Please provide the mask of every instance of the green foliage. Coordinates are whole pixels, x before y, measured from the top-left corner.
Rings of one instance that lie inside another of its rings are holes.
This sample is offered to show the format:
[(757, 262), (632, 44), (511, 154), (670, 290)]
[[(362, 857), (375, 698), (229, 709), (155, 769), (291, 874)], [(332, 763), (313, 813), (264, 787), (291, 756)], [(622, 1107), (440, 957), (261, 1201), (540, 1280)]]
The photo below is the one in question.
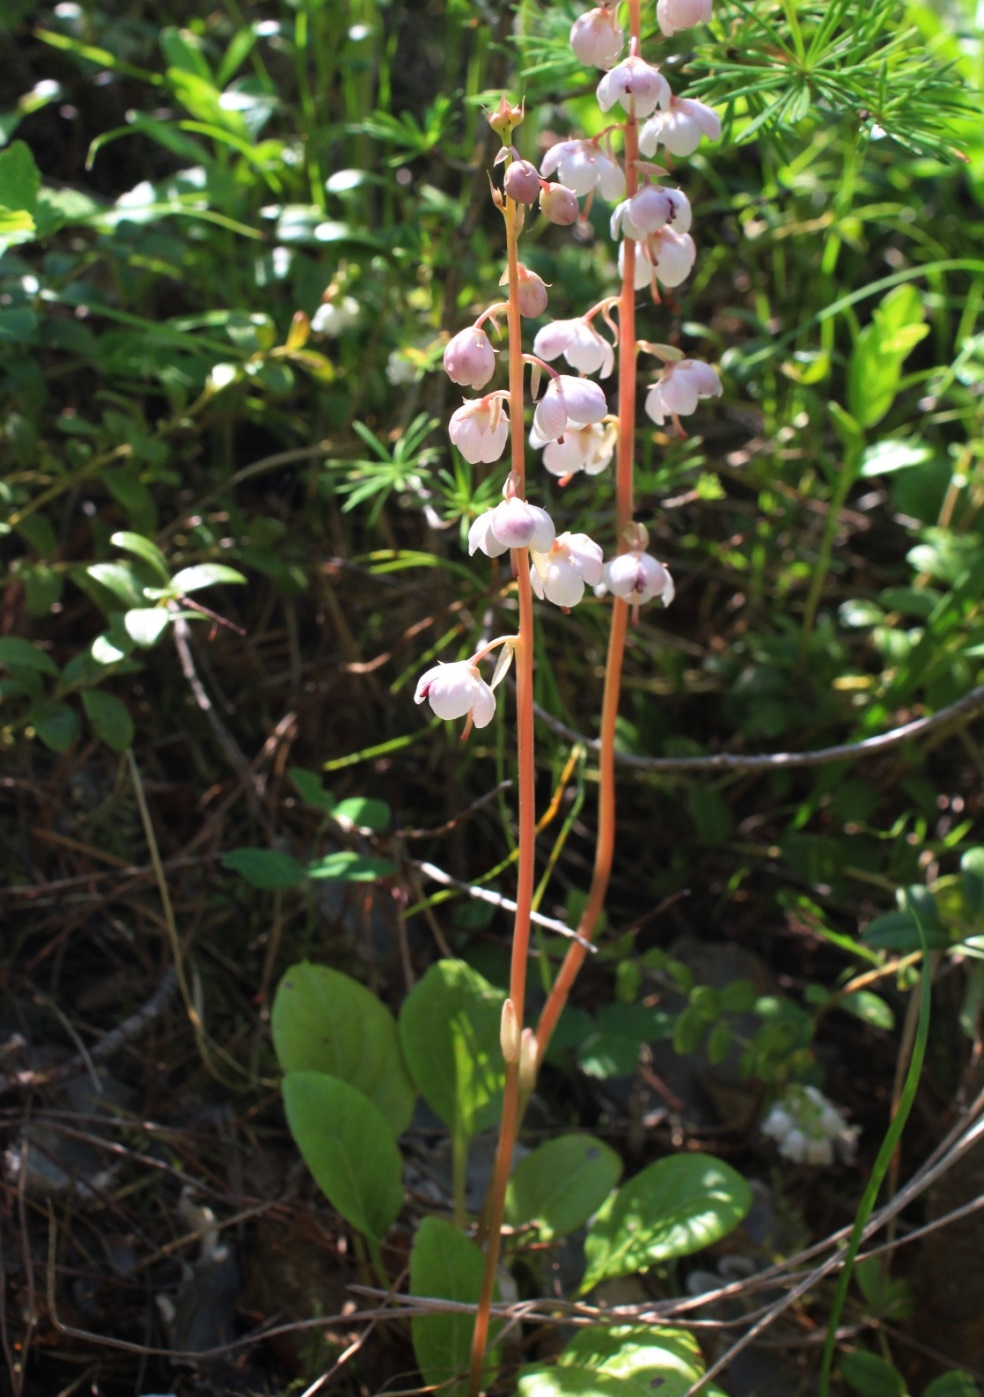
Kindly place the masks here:
[(506, 1219), (513, 1226), (534, 1225), (538, 1239), (548, 1241), (569, 1235), (588, 1222), (617, 1183), (622, 1171), (622, 1164), (617, 1154), (602, 1142), (589, 1135), (561, 1135), (541, 1145), (518, 1163), (510, 1179), (506, 1200)]
[[(518, 1389), (522, 1397), (591, 1397), (595, 1394), (623, 1392), (626, 1397), (642, 1397), (656, 1389), (673, 1397), (682, 1397), (704, 1374), (704, 1362), (695, 1339), (684, 1332), (656, 1327), (634, 1328), (627, 1326), (593, 1326), (578, 1331), (559, 1356), (555, 1365), (527, 1367), (520, 1375)], [(711, 1383), (705, 1390), (713, 1397), (721, 1397), (720, 1389)]]
[[(437, 1298), (465, 1304), (476, 1304), (480, 1292), (483, 1268), (483, 1252), (448, 1220), (435, 1217), (425, 1217), (417, 1230), (410, 1261), (410, 1293), (415, 1296)], [(414, 1352), (425, 1381), (456, 1397), (466, 1392), (474, 1320), (469, 1313), (451, 1312), (413, 1317), (411, 1324)], [(495, 1344), (495, 1334), (500, 1326), (494, 1323), (483, 1371), (488, 1384), (494, 1381), (499, 1359)]]

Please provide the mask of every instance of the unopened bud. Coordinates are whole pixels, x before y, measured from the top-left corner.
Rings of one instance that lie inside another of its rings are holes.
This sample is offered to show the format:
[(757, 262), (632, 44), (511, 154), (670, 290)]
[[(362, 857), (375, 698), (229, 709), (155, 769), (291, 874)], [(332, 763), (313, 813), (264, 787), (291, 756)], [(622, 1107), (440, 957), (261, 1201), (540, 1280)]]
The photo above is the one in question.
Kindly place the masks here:
[(520, 1042), (519, 1063), (519, 1079), (520, 1091), (527, 1097), (534, 1089), (536, 1081), (538, 1066), (539, 1047), (534, 1031), (530, 1028), (525, 1028), (522, 1033)]
[(546, 311), (548, 301), (546, 285), (539, 276), (520, 265), (518, 294), (520, 313), (523, 318), (537, 318)]
[(541, 186), (540, 197), (540, 211), (552, 223), (563, 226), (569, 226), (577, 220), (580, 211), (576, 195), (568, 188), (557, 183), (548, 183)]
[(514, 1004), (511, 998), (507, 998), (503, 1004), (500, 1029), (500, 1041), (504, 1061), (508, 1064), (514, 1064), (520, 1062), (521, 1047), (521, 1037)]
[(512, 130), (522, 122), (524, 115), (523, 105), (513, 106), (502, 96), (497, 110), (488, 117), (489, 125), (507, 141)]
[(648, 528), (641, 523), (634, 521), (627, 525), (623, 531), (622, 538), (629, 551), (643, 553), (648, 548), (649, 538)]
[(504, 176), (503, 186), (507, 196), (523, 204), (531, 205), (535, 203), (540, 194), (541, 180), (538, 171), (529, 161), (517, 159), (512, 161)]

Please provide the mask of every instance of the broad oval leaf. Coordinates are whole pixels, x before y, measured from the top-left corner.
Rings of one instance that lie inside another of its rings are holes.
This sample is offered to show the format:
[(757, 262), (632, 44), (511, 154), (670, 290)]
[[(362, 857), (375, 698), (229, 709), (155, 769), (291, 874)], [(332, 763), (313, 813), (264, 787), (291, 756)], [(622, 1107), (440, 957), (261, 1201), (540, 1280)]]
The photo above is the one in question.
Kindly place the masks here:
[(124, 618), (124, 623), (127, 634), (139, 647), (150, 648), (155, 644), (169, 623), (171, 616), (166, 609), (154, 607), (155, 608), (137, 608), (126, 611)]
[(343, 1080), (369, 1098), (385, 1117), (394, 1136), (406, 1129), (412, 1114), (415, 1092), (402, 1058), (395, 1018), (376, 996), (352, 978), (322, 965), (303, 963), (288, 968), (279, 984), (272, 1009), (271, 1030), (278, 1059), (284, 1072), (315, 1071)]
[(476, 1131), (492, 1126), (498, 1119), (504, 1075), (499, 1037), (501, 1013), (505, 996), (463, 961), (445, 960), (433, 964), (404, 1001), (398, 1022), (404, 1056), (414, 1082), (431, 1107), (457, 1137), (470, 1138)]
[(851, 1390), (865, 1397), (904, 1397), (908, 1390), (904, 1379), (897, 1369), (883, 1358), (872, 1353), (859, 1350), (844, 1354), (840, 1361), (841, 1376)]
[(509, 1183), (506, 1202), (506, 1218), (513, 1226), (535, 1223), (541, 1240), (567, 1236), (585, 1223), (598, 1209), (617, 1183), (622, 1171), (621, 1159), (611, 1148), (589, 1134), (572, 1134), (557, 1138), (538, 1147), (518, 1164)]
[(392, 875), (398, 870), (391, 860), (357, 854), (353, 851), (339, 850), (314, 861), (305, 868), (307, 877), (317, 880), (353, 882), (363, 882), (374, 881)]
[(159, 580), (166, 585), (170, 579), (166, 558), (156, 544), (142, 534), (128, 531), (121, 531), (111, 535), (110, 542), (116, 546), (137, 556), (150, 566)]
[(193, 566), (179, 571), (170, 581), (170, 588), (173, 592), (187, 594), (215, 584), (245, 584), (246, 579), (242, 574), (228, 566), (220, 564), (208, 563)]
[(51, 750), (60, 754), (66, 752), (74, 742), (79, 730), (79, 721), (75, 710), (63, 701), (46, 701), (37, 705), (32, 709), (30, 717), (39, 738)]
[(387, 1120), (369, 1099), (344, 1081), (316, 1072), (289, 1073), (281, 1083), (290, 1131), (310, 1171), (333, 1207), (356, 1229), (379, 1243), (397, 1216), (403, 1201), (402, 1160)]
[[(519, 1390), (526, 1397), (550, 1397), (550, 1393), (589, 1393), (593, 1389), (586, 1383), (586, 1375), (599, 1379), (598, 1391), (611, 1391), (611, 1378), (628, 1385), (621, 1390), (629, 1395), (641, 1390), (650, 1394), (658, 1390), (660, 1397), (682, 1397), (705, 1372), (703, 1356), (694, 1337), (680, 1330), (626, 1326), (612, 1327), (601, 1325), (580, 1329), (560, 1354), (552, 1371), (558, 1376), (551, 1380), (540, 1366), (526, 1370), (520, 1379)], [(719, 1388), (712, 1386), (707, 1389), (708, 1397), (724, 1397)], [(572, 1374), (569, 1380), (561, 1375)]]
[[(478, 1303), (484, 1264), (483, 1251), (446, 1219), (426, 1216), (417, 1231), (410, 1262), (410, 1291), (412, 1296), (444, 1299), (469, 1304)], [(474, 1318), (472, 1314), (447, 1312), (414, 1317), (411, 1322), (412, 1341), (418, 1364), (426, 1383), (438, 1388), (443, 1397), (459, 1397), (466, 1392)], [(494, 1380), (498, 1359), (493, 1339), (499, 1326), (491, 1325), (491, 1341), (486, 1355), (483, 1391)]]
[(29, 669), (53, 676), (58, 676), (59, 672), (58, 667), (48, 654), (26, 639), (18, 637), (0, 637), (0, 664), (11, 670), (20, 669)]
[(128, 607), (139, 607), (143, 597), (142, 586), (131, 565), (127, 563), (107, 563), (91, 564), (85, 568), (86, 575), (108, 590), (117, 601)]
[(134, 733), (133, 721), (125, 704), (115, 696), (98, 689), (85, 689), (81, 694), (82, 705), (94, 733), (114, 751), (123, 752), (132, 744)]
[(239, 848), (228, 852), (222, 859), (222, 867), (237, 873), (253, 887), (268, 890), (290, 888), (303, 881), (304, 871), (299, 863), (292, 856), (278, 850)]
[(738, 1226), (751, 1205), (751, 1192), (744, 1178), (728, 1165), (708, 1155), (697, 1153), (674, 1156), (653, 1163), (621, 1187), (599, 1212), (588, 1235), (585, 1249), (587, 1264), (582, 1293), (603, 1280), (639, 1272), (652, 1265), (692, 1253), (709, 1246)]

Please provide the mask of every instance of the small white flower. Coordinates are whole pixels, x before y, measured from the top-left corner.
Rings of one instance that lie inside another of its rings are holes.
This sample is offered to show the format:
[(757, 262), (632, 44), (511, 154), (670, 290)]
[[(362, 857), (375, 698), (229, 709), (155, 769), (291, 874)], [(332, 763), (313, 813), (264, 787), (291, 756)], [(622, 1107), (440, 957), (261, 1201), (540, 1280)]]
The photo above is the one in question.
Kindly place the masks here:
[(786, 1090), (782, 1098), (773, 1105), (761, 1127), (763, 1135), (776, 1141), (780, 1155), (797, 1163), (820, 1165), (832, 1163), (836, 1154), (848, 1160), (852, 1156), (858, 1133), (858, 1128), (848, 1126), (844, 1115), (817, 1089), (811, 1086), (792, 1085)]
[(427, 671), (418, 682), (414, 700), (418, 705), (426, 699), (437, 716), (448, 721), (467, 716), (471, 725), (481, 728), (491, 722), (495, 712), (496, 701), (492, 689), (481, 677), (476, 665), (469, 660), (439, 665)]
[(608, 69), (616, 62), (624, 44), (624, 33), (617, 23), (614, 9), (596, 8), (580, 16), (575, 20), (570, 33), (570, 42), (577, 58), (584, 65)]
[(603, 111), (607, 112), (618, 101), (626, 112), (633, 112), (638, 117), (647, 117), (658, 107), (666, 109), (670, 104), (671, 92), (669, 85), (658, 69), (637, 55), (633, 55), (618, 64), (600, 80), (597, 90), (597, 100)]
[(312, 333), (334, 338), (339, 336), (343, 331), (357, 324), (360, 312), (359, 304), (351, 295), (345, 295), (320, 305), (311, 320), (311, 329)]
[(669, 606), (674, 596), (674, 585), (670, 574), (666, 568), (647, 552), (631, 551), (619, 555), (604, 566), (603, 583), (606, 589), (622, 599), (637, 605), (657, 597), (662, 598), (664, 606)]
[(696, 150), (703, 135), (716, 142), (721, 137), (721, 120), (713, 109), (694, 99), (681, 98), (673, 96), (667, 110), (653, 114), (641, 129), (639, 135), (639, 149), (644, 156), (652, 157), (661, 143), (673, 156), (688, 157)]
[(541, 163), (541, 173), (545, 178), (556, 171), (562, 183), (579, 196), (585, 196), (597, 187), (605, 200), (612, 202), (620, 198), (625, 189), (625, 176), (620, 164), (602, 149), (598, 142), (587, 140), (570, 140), (557, 143), (549, 148)]
[(497, 557), (512, 548), (531, 547), (541, 551), (549, 549), (555, 537), (555, 529), (548, 512), (517, 497), (505, 498), (498, 506), (477, 517), (469, 531), (469, 552), (471, 556), (479, 549), (491, 557)]
[(616, 431), (612, 424), (598, 423), (579, 428), (568, 428), (561, 439), (544, 442), (531, 430), (530, 443), (534, 448), (544, 446), (543, 464), (548, 471), (563, 481), (581, 471), (589, 475), (599, 474), (609, 465), (613, 457), (616, 443)]
[(443, 359), (445, 371), (453, 382), (476, 389), (484, 387), (493, 376), (495, 368), (495, 352), (486, 334), (482, 329), (473, 326), (459, 332), (450, 340), (445, 349)]
[(657, 9), (657, 18), (661, 31), (668, 37), (673, 36), (676, 32), (710, 20), (712, 12), (712, 0), (658, 0)]
[(387, 380), (395, 386), (416, 382), (421, 376), (420, 369), (399, 350), (392, 350), (388, 357), (385, 371)]
[(641, 241), (648, 235), (669, 224), (679, 233), (689, 232), (692, 219), (691, 207), (687, 198), (681, 191), (656, 185), (647, 184), (631, 198), (617, 205), (611, 218), (611, 237), (618, 238), (620, 234)]
[(565, 609), (572, 607), (582, 600), (586, 584), (593, 587), (600, 583), (603, 566), (602, 549), (585, 534), (565, 532), (555, 540), (548, 552), (532, 552), (533, 567), (530, 574), (533, 591), (537, 596)]
[(716, 371), (701, 361), (682, 359), (668, 365), (663, 370), (658, 381), (650, 387), (645, 404), (645, 410), (648, 416), (659, 425), (663, 425), (667, 416), (677, 417), (694, 413), (699, 399), (721, 396), (722, 387)]
[(604, 392), (593, 381), (560, 374), (551, 380), (535, 411), (533, 425), (543, 442), (561, 437), (569, 425), (580, 426), (602, 421), (608, 410)]
[(608, 377), (614, 369), (614, 353), (612, 345), (584, 318), (551, 322), (539, 330), (534, 340), (533, 353), (546, 361), (550, 362), (562, 355), (573, 368), (585, 373), (600, 372), (601, 377)]
[[(637, 242), (634, 281), (635, 289), (639, 290), (650, 284), (654, 277), (664, 287), (673, 288), (681, 284), (691, 272), (696, 258), (696, 248), (689, 233), (677, 233), (673, 228), (665, 227), (652, 234), (643, 242)], [(624, 269), (624, 251), (626, 244), (624, 240), (619, 247), (618, 263), (620, 272)]]
[(452, 415), (449, 425), (449, 436), (466, 460), (473, 464), (495, 462), (500, 458), (505, 448), (509, 432), (509, 421), (503, 406), (502, 398), (495, 393), (480, 399), (467, 400)]

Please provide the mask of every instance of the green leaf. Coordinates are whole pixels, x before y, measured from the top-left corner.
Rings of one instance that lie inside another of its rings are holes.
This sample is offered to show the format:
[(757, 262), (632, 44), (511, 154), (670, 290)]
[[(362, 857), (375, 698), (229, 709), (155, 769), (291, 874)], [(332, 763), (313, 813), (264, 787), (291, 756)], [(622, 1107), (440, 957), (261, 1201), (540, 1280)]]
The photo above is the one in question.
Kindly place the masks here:
[(979, 1390), (977, 1385), (968, 1373), (957, 1370), (953, 1370), (937, 1377), (924, 1389), (923, 1397), (978, 1397)]
[(81, 692), (82, 706), (95, 734), (114, 751), (123, 752), (132, 744), (134, 733), (133, 721), (125, 704), (115, 696), (98, 689), (86, 689)]
[(862, 458), (861, 475), (867, 478), (871, 478), (924, 464), (933, 458), (932, 448), (918, 438), (906, 439), (887, 439), (874, 444), (866, 449)]
[[(875, 918), (865, 928), (863, 939), (868, 945), (902, 954), (920, 950), (921, 943), (917, 921), (910, 911), (901, 910), (888, 913)], [(951, 943), (948, 934), (939, 924), (929, 925), (923, 922), (923, 929), (928, 949), (944, 949)]]
[(32, 217), (36, 210), (41, 178), (31, 150), (23, 141), (16, 141), (0, 154), (0, 207), (9, 211), (25, 210)]
[[(37, 317), (30, 308), (21, 306), (0, 310), (0, 343), (23, 345), (24, 341), (31, 335), (37, 325)], [(17, 242), (29, 240), (27, 236), (12, 237), (12, 230), (0, 210), (0, 249), (4, 242)], [(29, 231), (33, 234), (33, 224)]]
[[(469, 1304), (477, 1303), (480, 1293), (484, 1262), (483, 1252), (446, 1219), (425, 1216), (418, 1229), (410, 1259), (410, 1294), (415, 1297), (442, 1299)], [(471, 1314), (450, 1312), (414, 1317), (411, 1321), (412, 1342), (418, 1365), (426, 1383), (437, 1388), (442, 1397), (461, 1397), (466, 1392), (474, 1318)], [(490, 1329), (491, 1341), (486, 1357), (483, 1391), (494, 1381), (498, 1360), (493, 1340), (501, 1325), (493, 1324)]]
[(325, 856), (309, 864), (305, 871), (307, 877), (317, 880), (356, 882), (373, 881), (396, 874), (396, 867), (391, 860), (364, 856), (344, 849)]
[(984, 847), (978, 846), (965, 851), (961, 857), (960, 870), (960, 882), (963, 899), (968, 911), (972, 917), (976, 918), (984, 915)]
[(48, 654), (26, 639), (15, 637), (0, 638), (0, 663), (9, 670), (22, 669), (31, 669), (55, 677), (59, 675), (58, 667)]
[(840, 1002), (840, 1007), (852, 1014), (867, 1025), (890, 1032), (894, 1026), (894, 1014), (887, 1002), (879, 996), (867, 990), (859, 990), (845, 996)]
[(47, 615), (62, 596), (64, 580), (62, 574), (42, 563), (26, 565), (20, 574), (24, 586), (26, 607), (30, 615), (37, 617)]
[(445, 960), (433, 964), (404, 1000), (399, 1019), (400, 1040), (412, 1078), (432, 1109), (457, 1137), (467, 1139), (480, 1129), (491, 1127), (498, 1120), (504, 1076), (499, 1036), (501, 1013), (505, 996), (463, 961)]
[(313, 808), (331, 812), (335, 806), (335, 799), (323, 786), (319, 774), (297, 767), (290, 767), (288, 773), (294, 786), (304, 803)]
[(150, 648), (156, 643), (171, 620), (169, 612), (162, 607), (129, 609), (125, 614), (124, 623), (127, 634), (139, 647)]
[(186, 594), (217, 584), (246, 584), (246, 578), (239, 572), (227, 566), (213, 563), (196, 565), (180, 571), (170, 580), (170, 588), (175, 592)]
[(290, 1131), (311, 1173), (333, 1207), (357, 1230), (379, 1243), (399, 1213), (403, 1201), (402, 1160), (387, 1120), (370, 1100), (348, 1083), (314, 1071), (288, 1074), (281, 1083)]
[[(644, 1378), (633, 1378), (600, 1370), (572, 1366), (539, 1366), (523, 1369), (516, 1389), (520, 1397), (653, 1397), (653, 1389)], [(668, 1387), (668, 1397), (681, 1397), (689, 1389), (690, 1383)], [(665, 1397), (661, 1387), (658, 1397)]]
[(268, 890), (289, 888), (297, 885), (304, 880), (304, 871), (298, 861), (288, 854), (276, 850), (249, 848), (237, 848), (226, 853), (222, 860), (222, 867), (237, 873), (253, 887)]
[(367, 828), (375, 832), (383, 832), (389, 828), (391, 817), (390, 807), (385, 801), (361, 797), (351, 797), (340, 802), (331, 810), (334, 817), (362, 828)]
[(864, 1397), (905, 1397), (907, 1389), (905, 1382), (898, 1370), (884, 1359), (874, 1354), (862, 1351), (842, 1355), (840, 1363), (841, 1375), (850, 1388)]
[[(691, 1335), (679, 1330), (625, 1326), (611, 1327), (599, 1325), (579, 1329), (557, 1359), (558, 1368), (600, 1373), (626, 1380), (644, 1382), (650, 1394), (657, 1390), (661, 1397), (680, 1397), (704, 1374), (705, 1366), (699, 1346)], [(712, 1385), (708, 1390), (708, 1397), (721, 1397), (720, 1390)]]
[(79, 730), (79, 721), (75, 710), (66, 703), (59, 701), (48, 701), (37, 705), (31, 712), (31, 720), (40, 739), (48, 748), (57, 753), (65, 753), (74, 742)]
[(506, 1218), (513, 1226), (536, 1223), (539, 1239), (546, 1241), (569, 1235), (585, 1223), (600, 1206), (617, 1183), (622, 1171), (621, 1161), (614, 1151), (590, 1134), (573, 1134), (559, 1137), (540, 1146), (520, 1162), (509, 1181), (506, 1202)]
[(167, 585), (170, 581), (170, 574), (164, 554), (152, 541), (141, 534), (125, 531), (113, 533), (110, 540), (112, 544), (139, 557), (150, 566), (162, 584)]
[(751, 1193), (745, 1179), (728, 1165), (708, 1155), (696, 1153), (661, 1159), (627, 1182), (604, 1206), (591, 1227), (586, 1244), (587, 1269), (581, 1293), (605, 1279), (627, 1275), (707, 1247), (737, 1227), (751, 1206)]
[(343, 1080), (369, 1098), (386, 1118), (395, 1136), (408, 1127), (416, 1094), (403, 1061), (395, 1019), (375, 995), (353, 979), (328, 967), (304, 962), (287, 969), (276, 992), (271, 1017), (272, 1037), (283, 1072), (315, 1071)]
[(139, 607), (144, 598), (140, 581), (130, 564), (124, 563), (96, 563), (85, 568), (85, 573), (91, 578), (109, 591), (115, 599), (128, 607)]

